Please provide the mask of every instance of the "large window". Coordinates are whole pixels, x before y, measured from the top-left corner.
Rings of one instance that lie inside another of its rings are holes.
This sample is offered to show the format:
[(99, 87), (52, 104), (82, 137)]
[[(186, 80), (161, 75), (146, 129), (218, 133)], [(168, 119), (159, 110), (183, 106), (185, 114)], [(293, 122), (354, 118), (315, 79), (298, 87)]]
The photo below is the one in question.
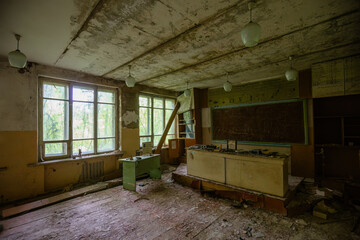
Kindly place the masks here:
[[(139, 97), (140, 131), (140, 146), (142, 146), (142, 142), (152, 142), (153, 146), (157, 146), (159, 142), (168, 121), (169, 120), (175, 106), (175, 99), (167, 98), (156, 97), (144, 95), (140, 95)], [(169, 139), (175, 138), (175, 124), (173, 123), (169, 131), (165, 141), (165, 145), (167, 145)]]
[(40, 151), (43, 158), (48, 159), (71, 157), (79, 155), (81, 150), (81, 155), (102, 153), (115, 150), (117, 146), (116, 121), (116, 90), (93, 86), (57, 81), (42, 81), (40, 91), (40, 99), (42, 107), (40, 110)]

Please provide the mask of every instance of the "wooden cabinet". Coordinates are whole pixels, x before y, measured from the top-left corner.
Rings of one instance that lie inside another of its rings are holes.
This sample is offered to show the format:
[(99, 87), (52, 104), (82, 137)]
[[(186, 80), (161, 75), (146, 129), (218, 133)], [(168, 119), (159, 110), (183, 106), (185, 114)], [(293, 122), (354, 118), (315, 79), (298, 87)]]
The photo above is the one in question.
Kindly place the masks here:
[(325, 178), (360, 179), (360, 163), (359, 159), (360, 151), (360, 112), (358, 109), (360, 105), (360, 95), (350, 95), (352, 96), (330, 97), (328, 98), (314, 99), (314, 130), (315, 152), (315, 173), (317, 178)]
[(180, 159), (180, 162), (186, 162), (186, 155), (184, 158), (185, 148), (197, 144), (202, 144), (202, 121), (201, 117), (202, 113), (202, 98), (206, 95), (203, 91), (199, 89), (192, 89), (191, 97), (194, 104), (190, 104), (191, 109), (186, 109), (185, 112), (178, 114), (178, 121), (177, 130), (178, 138), (169, 141), (169, 158), (174, 160), (176, 159)]
[(236, 155), (196, 150), (187, 150), (187, 173), (191, 175), (239, 187), (262, 192), (282, 197), (285, 196), (288, 189), (288, 169), (287, 158), (273, 158), (258, 156)]
[(195, 138), (195, 128), (196, 124), (195, 115), (195, 110), (189, 110), (189, 111), (182, 113), (178, 115), (178, 124), (179, 134), (179, 138)]

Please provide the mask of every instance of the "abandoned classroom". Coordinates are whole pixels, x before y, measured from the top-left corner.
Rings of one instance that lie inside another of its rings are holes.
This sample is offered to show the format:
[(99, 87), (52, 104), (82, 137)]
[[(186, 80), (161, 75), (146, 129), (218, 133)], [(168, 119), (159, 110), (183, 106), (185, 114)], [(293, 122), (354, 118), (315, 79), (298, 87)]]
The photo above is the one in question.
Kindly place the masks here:
[(13, 0), (0, 2), (0, 239), (293, 239), (360, 239), (360, 0), (62, 0)]

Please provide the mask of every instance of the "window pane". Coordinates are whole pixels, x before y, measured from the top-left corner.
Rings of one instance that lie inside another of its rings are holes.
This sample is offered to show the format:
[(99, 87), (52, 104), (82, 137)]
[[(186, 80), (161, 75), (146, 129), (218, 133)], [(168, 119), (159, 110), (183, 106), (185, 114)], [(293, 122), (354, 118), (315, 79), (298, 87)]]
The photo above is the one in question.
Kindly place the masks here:
[(67, 153), (67, 143), (46, 143), (45, 146), (45, 156), (51, 156), (66, 155)]
[(166, 101), (166, 108), (169, 109), (174, 109), (175, 105), (175, 100), (171, 99), (166, 99), (165, 103)]
[(157, 108), (163, 108), (163, 99), (161, 98), (154, 98), (154, 107)]
[(106, 139), (98, 139), (98, 152), (102, 152), (115, 150), (115, 138), (110, 138)]
[[(173, 111), (174, 110), (166, 110), (165, 115), (165, 120), (166, 126), (168, 122)], [(169, 130), (168, 134), (173, 134), (175, 133), (175, 129), (174, 125), (175, 127), (174, 121), (175, 123), (174, 119), (170, 129)]]
[(68, 87), (65, 85), (58, 84), (54, 83), (44, 83), (43, 86), (43, 97), (48, 98), (64, 99), (68, 99)]
[(149, 97), (144, 96), (140, 96), (139, 99), (139, 106), (151, 107), (151, 98)]
[(145, 142), (151, 142), (151, 137), (140, 137), (140, 147), (142, 147), (142, 143)]
[(139, 117), (140, 136), (145, 135), (151, 135), (151, 124), (152, 120), (151, 115), (151, 109), (147, 108), (144, 108), (140, 107), (139, 112), (140, 116)]
[(108, 90), (99, 90), (98, 93), (98, 102), (111, 103), (115, 103), (115, 92), (110, 90), (106, 91)]
[(82, 154), (93, 153), (94, 151), (94, 140), (76, 140), (78, 141), (73, 141), (73, 153), (74, 155), (78, 155), (79, 153), (79, 149), (81, 149)]
[(94, 136), (94, 104), (92, 103), (74, 102), (73, 105), (73, 138), (76, 139), (80, 139), (93, 138)]
[(163, 110), (161, 109), (154, 109), (154, 134), (162, 134), (164, 129), (164, 121)]
[(98, 104), (98, 137), (115, 137), (115, 106), (111, 104)]
[(45, 141), (62, 140), (66, 140), (68, 137), (68, 128), (67, 124), (68, 108), (68, 102), (59, 100), (50, 100), (44, 99), (43, 104), (43, 140)]
[(161, 138), (161, 136), (154, 136), (154, 146), (157, 146)]
[(94, 90), (89, 88), (77, 87), (73, 87), (73, 100), (82, 101), (94, 101)]

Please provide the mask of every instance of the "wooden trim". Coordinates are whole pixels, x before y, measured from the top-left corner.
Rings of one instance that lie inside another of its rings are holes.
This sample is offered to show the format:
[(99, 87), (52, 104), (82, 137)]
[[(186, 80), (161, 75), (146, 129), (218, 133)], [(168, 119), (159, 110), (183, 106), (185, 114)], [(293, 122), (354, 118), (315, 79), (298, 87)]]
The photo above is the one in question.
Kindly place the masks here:
[[(94, 151), (97, 155), (98, 151), (98, 111), (97, 113), (98, 109), (98, 88), (97, 85), (94, 94), (94, 103), (93, 101), (94, 107)], [(113, 116), (114, 118), (116, 117), (114, 116)]]

